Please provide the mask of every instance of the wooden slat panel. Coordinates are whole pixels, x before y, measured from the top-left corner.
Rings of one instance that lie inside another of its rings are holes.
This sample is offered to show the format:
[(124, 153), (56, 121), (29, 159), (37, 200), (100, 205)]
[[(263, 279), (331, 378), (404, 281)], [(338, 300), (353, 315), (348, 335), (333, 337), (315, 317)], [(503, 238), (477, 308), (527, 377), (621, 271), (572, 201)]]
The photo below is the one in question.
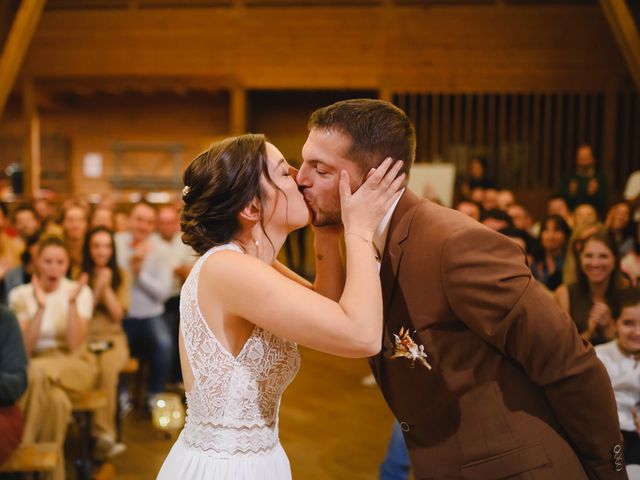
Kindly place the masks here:
[(478, 94), (477, 96), (475, 122), (475, 137), (477, 145), (486, 145), (485, 136), (485, 94)]
[(572, 168), (571, 159), (575, 157), (576, 147), (575, 137), (576, 129), (575, 104), (575, 95), (569, 94), (564, 96), (564, 101), (566, 105), (566, 115), (564, 125), (564, 133), (563, 138), (565, 145), (564, 144), (563, 168), (563, 172), (569, 172)]
[(450, 131), (451, 133), (451, 95), (444, 94), (442, 97), (441, 130), (441, 161), (448, 161), (449, 159)]
[(555, 187), (554, 183), (552, 164), (553, 159), (552, 150), (552, 120), (553, 98), (552, 94), (546, 93), (543, 98), (544, 113), (543, 122), (543, 143), (541, 159), (543, 163), (543, 173), (544, 185), (548, 187)]
[(539, 187), (545, 185), (542, 169), (542, 165), (544, 165), (544, 160), (541, 154), (541, 145), (542, 141), (540, 124), (541, 120), (541, 106), (542, 98), (540, 94), (534, 94), (532, 99), (533, 105), (533, 111), (531, 135), (531, 155), (532, 163), (535, 167), (532, 187)]
[(504, 171), (502, 168), (508, 160), (506, 153), (506, 147), (508, 147), (508, 108), (508, 96), (505, 94), (499, 94), (498, 117), (498, 132), (497, 153), (498, 153), (496, 165), (500, 167), (500, 172), (493, 171), (494, 178), (498, 178), (498, 183), (502, 183), (502, 177), (496, 175), (499, 173), (504, 175)]
[(462, 107), (463, 99), (461, 94), (454, 94), (453, 121), (453, 142), (457, 145), (462, 144), (463, 114)]
[(578, 120), (578, 127), (577, 138), (578, 143), (586, 143), (586, 124), (588, 119), (587, 114), (587, 94), (583, 92), (584, 93), (579, 94)]
[(531, 120), (530, 116), (531, 102), (531, 95), (522, 95), (521, 126), (521, 133), (520, 137), (522, 146), (521, 150), (523, 166), (523, 176), (522, 187), (527, 188), (531, 187), (533, 180), (536, 176), (532, 169), (535, 165), (531, 161), (529, 144), (530, 146), (530, 140)]
[(441, 148), (439, 131), (440, 103), (440, 94), (432, 94), (431, 97), (432, 101), (431, 106), (431, 130), (430, 136), (432, 148), (431, 154), (429, 160), (431, 162), (437, 157), (441, 156)]
[(488, 95), (489, 106), (488, 111), (488, 118), (487, 125), (488, 123), (487, 133), (488, 141), (486, 145), (486, 154), (492, 159), (497, 159), (497, 126), (498, 118), (497, 120), (498, 102), (498, 95), (493, 95)]
[(559, 179), (565, 170), (564, 165), (564, 153), (563, 149), (564, 127), (564, 99), (562, 94), (555, 94), (555, 109), (554, 109), (555, 125), (553, 140), (554, 145), (553, 152), (553, 166), (554, 178), (555, 180)]

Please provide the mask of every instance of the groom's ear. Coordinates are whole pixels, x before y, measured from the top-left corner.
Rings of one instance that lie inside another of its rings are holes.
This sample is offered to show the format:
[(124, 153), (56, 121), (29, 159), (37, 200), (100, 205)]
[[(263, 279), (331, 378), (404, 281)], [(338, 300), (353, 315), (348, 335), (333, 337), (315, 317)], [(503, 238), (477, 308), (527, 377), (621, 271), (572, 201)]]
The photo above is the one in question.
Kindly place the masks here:
[(251, 222), (258, 222), (260, 219), (260, 203), (258, 198), (255, 197), (241, 210), (240, 215), (241, 219)]

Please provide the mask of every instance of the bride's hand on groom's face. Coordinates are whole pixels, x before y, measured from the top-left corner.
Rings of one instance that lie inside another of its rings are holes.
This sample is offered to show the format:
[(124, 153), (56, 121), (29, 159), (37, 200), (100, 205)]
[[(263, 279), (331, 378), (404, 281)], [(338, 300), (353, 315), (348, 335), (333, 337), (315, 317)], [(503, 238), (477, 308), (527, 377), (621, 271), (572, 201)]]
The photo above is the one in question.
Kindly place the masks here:
[(368, 239), (372, 238), (375, 230), (380, 221), (396, 199), (399, 191), (404, 187), (405, 173), (399, 174), (404, 162), (386, 158), (378, 168), (372, 170), (368, 173), (364, 182), (355, 192), (351, 193), (348, 172), (341, 171), (339, 186), (343, 224), (346, 233), (353, 232)]

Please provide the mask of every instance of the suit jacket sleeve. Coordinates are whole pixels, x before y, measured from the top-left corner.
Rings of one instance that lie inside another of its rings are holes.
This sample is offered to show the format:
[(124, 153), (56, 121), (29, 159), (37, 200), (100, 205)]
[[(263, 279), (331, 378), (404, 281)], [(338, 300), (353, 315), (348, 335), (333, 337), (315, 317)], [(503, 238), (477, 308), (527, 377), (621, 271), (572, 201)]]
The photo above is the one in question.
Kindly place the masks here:
[(626, 478), (625, 472), (615, 472), (612, 449), (622, 442), (614, 397), (608, 375), (590, 344), (581, 340), (571, 319), (559, 309), (549, 294), (535, 281), (526, 265), (523, 251), (506, 237), (480, 226), (472, 226), (458, 231), (448, 239), (443, 251), (441, 274), (448, 302), (455, 315), (479, 336), (522, 367), (531, 380), (543, 389), (550, 405), (592, 479)]

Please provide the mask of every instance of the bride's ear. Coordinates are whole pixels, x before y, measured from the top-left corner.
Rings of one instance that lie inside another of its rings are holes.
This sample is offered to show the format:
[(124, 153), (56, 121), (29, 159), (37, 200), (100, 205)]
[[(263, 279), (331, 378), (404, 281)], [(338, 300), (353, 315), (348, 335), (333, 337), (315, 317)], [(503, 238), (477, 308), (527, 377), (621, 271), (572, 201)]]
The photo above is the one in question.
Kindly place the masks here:
[(260, 203), (258, 198), (255, 197), (241, 210), (240, 215), (241, 220), (244, 220), (250, 222), (258, 222), (260, 219)]

